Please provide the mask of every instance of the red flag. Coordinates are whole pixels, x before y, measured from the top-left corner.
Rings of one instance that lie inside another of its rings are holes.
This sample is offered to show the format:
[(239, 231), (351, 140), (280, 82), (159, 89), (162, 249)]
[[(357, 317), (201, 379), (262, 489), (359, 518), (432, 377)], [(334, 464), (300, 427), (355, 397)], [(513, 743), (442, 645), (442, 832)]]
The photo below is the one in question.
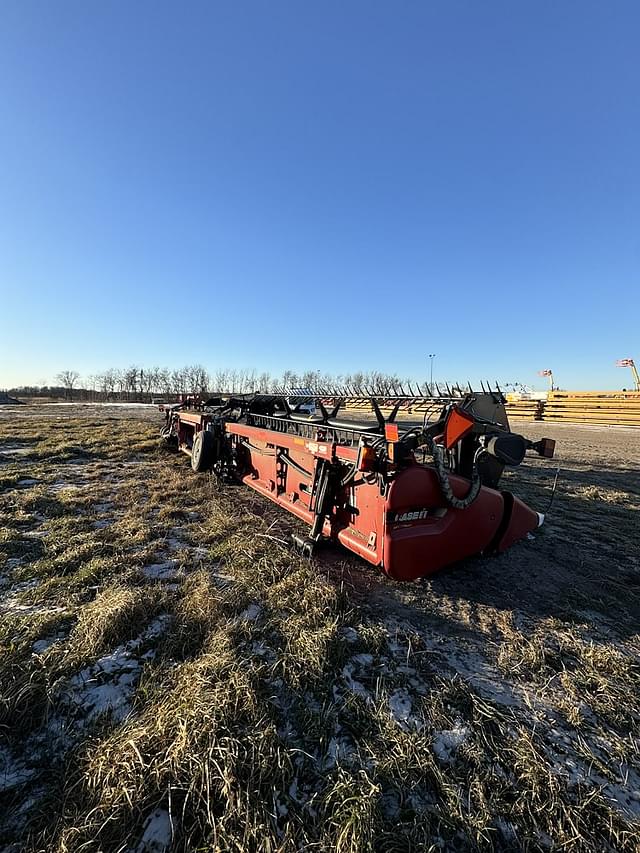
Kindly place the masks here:
[(542, 370), (538, 371), (538, 375), (543, 376), (552, 376), (552, 370), (548, 369), (544, 370)]
[(624, 359), (620, 359), (616, 361), (616, 367), (631, 367), (635, 366), (633, 358), (626, 358)]

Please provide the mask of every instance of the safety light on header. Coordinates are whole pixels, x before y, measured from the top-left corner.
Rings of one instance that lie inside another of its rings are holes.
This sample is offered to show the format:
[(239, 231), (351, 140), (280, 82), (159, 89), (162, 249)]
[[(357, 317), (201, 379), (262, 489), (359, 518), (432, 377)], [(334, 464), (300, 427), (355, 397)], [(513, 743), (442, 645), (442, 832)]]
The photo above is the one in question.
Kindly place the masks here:
[(375, 465), (376, 457), (375, 450), (363, 440), (360, 444), (356, 466), (357, 470), (361, 472), (365, 472), (372, 471)]
[(449, 414), (445, 425), (444, 438), (444, 443), (447, 450), (451, 450), (472, 428), (475, 422), (474, 418), (457, 406), (453, 406)]
[(387, 441), (398, 441), (399, 437), (399, 432), (397, 423), (385, 423), (385, 437)]

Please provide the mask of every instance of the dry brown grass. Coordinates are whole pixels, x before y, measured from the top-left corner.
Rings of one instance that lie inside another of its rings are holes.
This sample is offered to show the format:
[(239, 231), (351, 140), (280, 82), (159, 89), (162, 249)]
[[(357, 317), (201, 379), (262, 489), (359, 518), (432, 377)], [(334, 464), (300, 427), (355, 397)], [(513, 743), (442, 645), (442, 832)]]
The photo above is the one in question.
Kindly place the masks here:
[(66, 412), (62, 420), (35, 418), (32, 411), (15, 420), (0, 421), (0, 448), (20, 443), (29, 452), (0, 462), (0, 577), (0, 842), (7, 851), (135, 851), (149, 816), (158, 811), (171, 817), (171, 850), (278, 851), (562, 850), (567, 851), (637, 851), (640, 767), (638, 726), (639, 642), (626, 592), (573, 564), (581, 594), (557, 596), (561, 573), (553, 553), (566, 532), (590, 529), (575, 501), (597, 501), (611, 524), (605, 539), (621, 541), (635, 505), (621, 478), (592, 486), (579, 480), (557, 515), (559, 531), (489, 563), (472, 563), (419, 586), (405, 587), (378, 579), (371, 569), (333, 549), (305, 562), (285, 544), (295, 522), (248, 492), (193, 475), (183, 457), (159, 455), (153, 422)]

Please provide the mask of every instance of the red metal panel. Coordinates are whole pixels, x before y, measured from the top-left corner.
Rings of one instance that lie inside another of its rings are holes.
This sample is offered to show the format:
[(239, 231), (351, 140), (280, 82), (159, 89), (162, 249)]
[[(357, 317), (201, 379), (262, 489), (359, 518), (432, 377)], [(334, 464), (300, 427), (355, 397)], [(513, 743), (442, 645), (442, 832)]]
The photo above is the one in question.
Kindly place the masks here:
[[(444, 566), (480, 552), (487, 547), (495, 535), (503, 515), (504, 501), (500, 492), (483, 487), (475, 501), (465, 509), (456, 509), (447, 506), (440, 489), (435, 471), (427, 466), (415, 465), (401, 472), (391, 485), (388, 498), (384, 542), (384, 572), (395, 579), (410, 580), (433, 573)], [(469, 489), (469, 481), (452, 474), (449, 478), (455, 497), (462, 498)], [(413, 520), (402, 521), (405, 517)]]
[(501, 552), (505, 550), (515, 542), (523, 538), (529, 533), (536, 529), (541, 524), (541, 517), (538, 513), (531, 509), (519, 499), (514, 497), (513, 500), (513, 506), (508, 527), (499, 542), (497, 550)]

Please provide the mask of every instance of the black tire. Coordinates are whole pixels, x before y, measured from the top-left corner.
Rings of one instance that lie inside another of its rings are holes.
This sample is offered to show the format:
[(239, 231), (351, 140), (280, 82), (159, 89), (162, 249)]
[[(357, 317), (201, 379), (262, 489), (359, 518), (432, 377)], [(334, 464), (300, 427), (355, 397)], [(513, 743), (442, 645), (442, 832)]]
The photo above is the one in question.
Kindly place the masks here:
[(201, 472), (210, 468), (214, 460), (214, 437), (210, 431), (202, 430), (196, 434), (193, 442), (191, 456), (191, 467), (196, 472)]

